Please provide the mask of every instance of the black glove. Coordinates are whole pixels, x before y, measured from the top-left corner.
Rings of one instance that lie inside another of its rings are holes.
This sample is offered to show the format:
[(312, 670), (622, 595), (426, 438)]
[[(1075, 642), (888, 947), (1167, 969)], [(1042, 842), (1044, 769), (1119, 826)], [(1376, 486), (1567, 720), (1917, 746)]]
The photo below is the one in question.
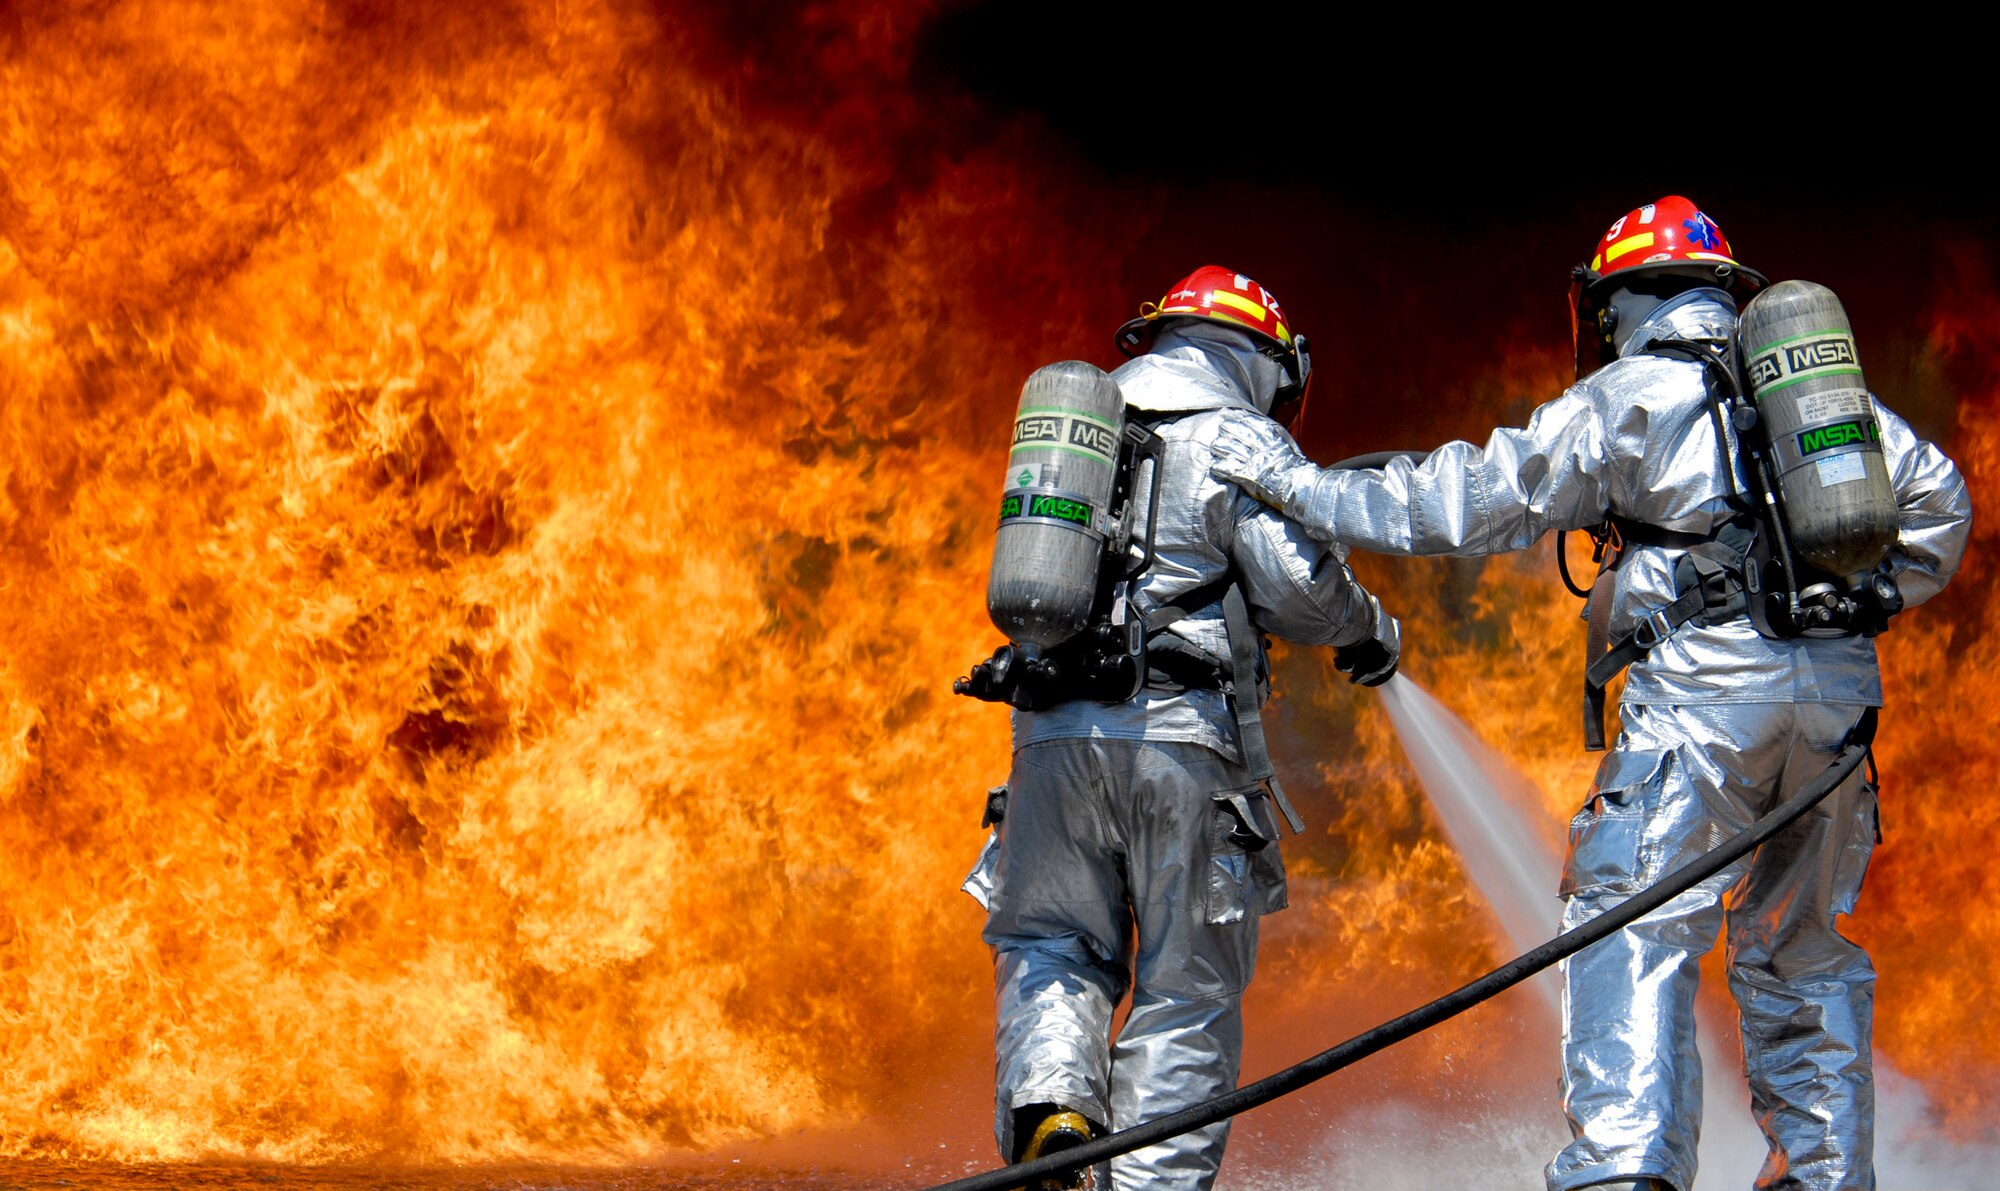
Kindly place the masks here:
[(1371, 687), (1387, 682), (1396, 671), (1400, 655), (1381, 640), (1370, 640), (1335, 649), (1335, 668), (1350, 676), (1350, 682)]

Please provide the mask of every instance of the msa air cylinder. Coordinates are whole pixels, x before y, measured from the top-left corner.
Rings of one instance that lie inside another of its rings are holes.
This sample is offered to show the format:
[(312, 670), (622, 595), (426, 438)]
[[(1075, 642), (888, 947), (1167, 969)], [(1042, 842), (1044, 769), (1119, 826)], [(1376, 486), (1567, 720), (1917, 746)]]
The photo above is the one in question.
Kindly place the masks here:
[(1113, 497), (1124, 417), (1122, 393), (1107, 373), (1085, 361), (1061, 361), (1036, 370), (1023, 386), (1013, 432), (988, 590), (990, 619), (1012, 642), (1042, 651), (1075, 635), (1088, 624), (1098, 592), (1099, 564), (1105, 553), (1109, 506)]
[(1880, 562), (1898, 538), (1897, 504), (1884, 459), (1880, 430), (1858, 361), (1849, 322), (1837, 297), (1823, 285), (1787, 280), (1760, 292), (1743, 310), (1737, 337), (1748, 389), (1768, 433), (1778, 474), (1779, 498), (1794, 554), (1827, 575), (1857, 581)]

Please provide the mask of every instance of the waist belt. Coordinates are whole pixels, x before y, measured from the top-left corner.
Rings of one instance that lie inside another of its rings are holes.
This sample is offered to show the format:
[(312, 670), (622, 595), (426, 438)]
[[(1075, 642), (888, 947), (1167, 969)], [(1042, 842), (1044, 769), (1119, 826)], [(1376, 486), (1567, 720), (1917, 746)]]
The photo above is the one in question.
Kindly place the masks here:
[(1689, 621), (1710, 626), (1748, 615), (1756, 565), (1750, 559), (1756, 531), (1730, 522), (1714, 536), (1693, 535), (1634, 523), (1619, 523), (1620, 535), (1626, 542), (1686, 550), (1675, 569), (1676, 599), (1644, 616), (1631, 632), (1611, 640), (1609, 626), (1616, 565), (1623, 559), (1622, 553), (1598, 572), (1584, 610), (1589, 625), (1583, 687), (1583, 737), (1587, 751), (1602, 751), (1606, 746), (1603, 726), (1605, 691), (1610, 681)]
[(1192, 690), (1222, 690), (1227, 684), (1227, 662), (1217, 658), (1182, 638), (1172, 634), (1162, 633), (1148, 639), (1146, 688), (1152, 692), (1179, 693)]

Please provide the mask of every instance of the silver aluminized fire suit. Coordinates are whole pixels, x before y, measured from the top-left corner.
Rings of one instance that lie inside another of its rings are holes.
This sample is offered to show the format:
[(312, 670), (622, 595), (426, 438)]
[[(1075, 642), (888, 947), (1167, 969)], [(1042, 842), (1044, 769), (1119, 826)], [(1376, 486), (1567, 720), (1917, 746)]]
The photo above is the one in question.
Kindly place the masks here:
[[(1759, 1188), (1872, 1188), (1873, 1102), (1870, 1049), (1874, 972), (1866, 954), (1837, 931), (1836, 916), (1852, 912), (1879, 829), (1875, 792), (1859, 772), (1814, 811), (1752, 856), (1564, 965), (1562, 1099), (1575, 1137), (1546, 1170), (1551, 1191), (1649, 1174), (1684, 1190), (1694, 1180), (1701, 1086), (1693, 1013), (1699, 960), (1727, 924), (1729, 986), (1738, 1008), (1754, 1111), (1770, 1146)], [(1699, 364), (1643, 353), (1655, 338), (1726, 341), (1735, 322), (1734, 305), (1718, 290), (1697, 290), (1687, 302), (1657, 311), (1612, 361), (1533, 413), (1525, 429), (1497, 429), (1483, 448), (1453, 441), (1416, 466), (1399, 459), (1380, 471), (1324, 472), (1293, 455), (1290, 444), (1247, 428), (1220, 441), (1218, 476), (1242, 481), (1321, 538), (1386, 553), (1480, 555), (1526, 548), (1546, 531), (1593, 527), (1611, 514), (1686, 534), (1710, 535), (1732, 512)], [(1619, 707), (1623, 730), (1573, 823), (1562, 885), (1564, 929), (1581, 924), (1748, 825), (1823, 770), (1864, 708), (1882, 703), (1874, 641), (1864, 637), (1770, 640), (1741, 619), (1706, 628), (1690, 621), (1632, 666)], [(1954, 464), (1878, 402), (1885, 456), (1901, 512), (1895, 577), (1909, 606), (1933, 596), (1956, 570), (1969, 530), (1970, 498)], [(1614, 639), (1674, 599), (1678, 549), (1630, 544), (1616, 571), (1611, 626)]]
[[(1234, 716), (1220, 690), (1148, 691), (1128, 703), (1070, 702), (1045, 711), (1013, 713), (1014, 757), (1004, 818), (965, 886), (989, 910), (984, 935), (997, 965), (996, 1133), (1003, 1157), (1015, 1156), (1014, 1110), (1055, 1103), (1114, 1130), (1154, 1119), (1234, 1089), (1242, 1049), (1240, 997), (1253, 971), (1260, 916), (1287, 905), (1280, 849), (1271, 801), (1243, 767)], [(1270, 507), (1211, 477), (1209, 442), (1225, 424), (1285, 436), (1264, 413), (1282, 374), (1238, 332), (1187, 323), (1163, 330), (1153, 350), (1113, 372), (1130, 408), (1178, 417), (1154, 427), (1166, 442), (1155, 563), (1135, 581), (1129, 598), (1141, 617), (1235, 571), (1257, 630), (1302, 643), (1342, 646), (1379, 639), (1395, 654), (1398, 627), (1346, 569), (1344, 549), (1314, 542)], [(1108, 1186), (1206, 1189), (1220, 1165), (1229, 1127), (1226, 1122), (1111, 1160)], [(1211, 604), (1166, 628), (1215, 658), (1231, 656), (1221, 609)], [(1133, 1004), (1114, 1045), (1113, 1012), (1130, 988)]]

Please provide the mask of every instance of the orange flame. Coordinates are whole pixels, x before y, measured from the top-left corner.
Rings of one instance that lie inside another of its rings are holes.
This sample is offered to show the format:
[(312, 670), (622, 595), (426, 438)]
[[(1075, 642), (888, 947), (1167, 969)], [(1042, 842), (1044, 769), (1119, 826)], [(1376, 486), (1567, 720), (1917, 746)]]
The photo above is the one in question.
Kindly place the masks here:
[[(1005, 769), (1005, 739), (943, 688), (987, 630), (966, 555), (984, 550), (990, 452), (960, 446), (981, 401), (997, 409), (1095, 292), (1068, 270), (1008, 272), (1041, 323), (1001, 329), (958, 280), (996, 269), (981, 231), (1056, 222), (997, 153), (970, 157), (909, 184), (813, 130), (746, 116), (688, 28), (612, 3), (480, 16), (453, 4), (412, 15), (300, 3), (243, 15), (189, 3), (27, 19), (4, 76), (10, 109), (36, 115), (5, 130), (0, 363), (7, 390), (0, 812), (5, 821), (0, 1143), (8, 1152), (144, 1159), (227, 1153), (267, 1158), (625, 1156), (781, 1130), (844, 1113), (984, 1005), (984, 961), (945, 905), (973, 844), (982, 789)], [(852, 84), (893, 96), (897, 80), (861, 53)], [(882, 186), (900, 187), (892, 221), (868, 211)], [(894, 1031), (863, 1022), (896, 1005)]]

